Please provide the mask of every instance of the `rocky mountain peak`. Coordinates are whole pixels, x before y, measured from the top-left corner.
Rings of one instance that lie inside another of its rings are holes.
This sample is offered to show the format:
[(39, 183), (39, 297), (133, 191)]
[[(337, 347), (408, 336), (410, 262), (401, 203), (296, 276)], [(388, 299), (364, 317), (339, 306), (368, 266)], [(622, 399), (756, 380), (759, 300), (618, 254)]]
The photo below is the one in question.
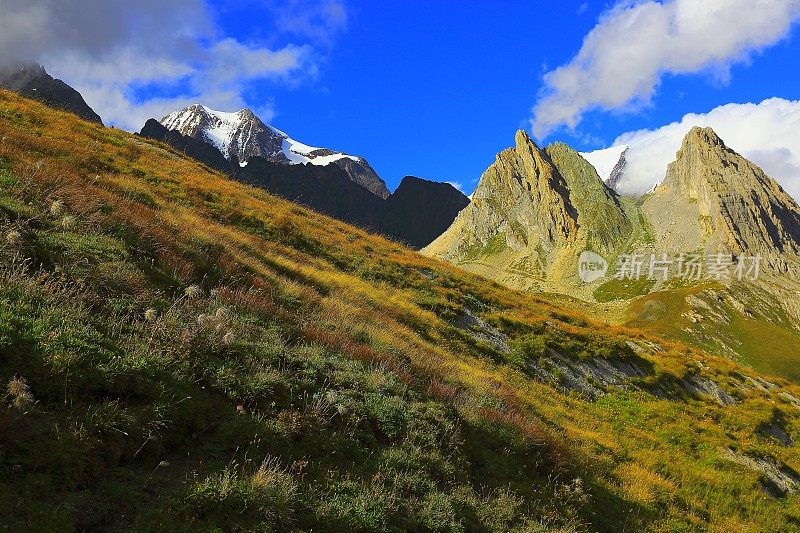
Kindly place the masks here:
[(711, 127), (702, 127), (696, 126), (691, 128), (691, 129), (683, 139), (682, 147), (687, 147), (695, 145), (710, 145), (728, 149), (724, 142)]
[(248, 108), (244, 108), (237, 113), (242, 119), (243, 120), (258, 120), (260, 123), (260, 119), (256, 116), (252, 110)]
[(573, 265), (582, 247), (597, 236), (604, 242), (614, 241), (614, 237), (606, 239), (600, 226), (594, 223), (599, 220), (611, 226), (623, 227), (624, 215), (617, 204), (615, 194), (605, 187), (590, 164), (565, 145), (554, 145), (543, 151), (523, 130), (515, 134), (515, 146), (499, 153), (495, 161), (483, 174), (470, 203), (458, 216), (449, 229), (422, 252), (448, 260), (516, 287), (545, 289), (554, 287), (576, 270)]
[(341, 168), (351, 180), (384, 200), (390, 194), (384, 182), (363, 158), (324, 148), (312, 147), (291, 138), (283, 132), (265, 123), (251, 110), (246, 108), (236, 112), (220, 112), (199, 104), (194, 104), (184, 109), (170, 114), (161, 119), (161, 123), (168, 129), (177, 131), (184, 135), (213, 145), (229, 160), (246, 164), (254, 157), (281, 164), (310, 164), (320, 166), (333, 164)]
[(700, 230), (691, 239), (676, 232), (661, 235), (671, 247), (680, 246), (687, 250), (699, 247), (727, 250), (735, 254), (761, 255), (769, 265), (784, 271), (788, 262), (796, 261), (800, 247), (800, 208), (775, 180), (766, 175), (763, 170), (725, 145), (724, 141), (710, 128), (695, 127), (687, 133), (673, 163), (669, 165), (665, 178), (644, 205), (649, 217), (654, 220), (682, 215), (691, 218), (683, 226), (697, 226)]
[(33, 61), (16, 61), (0, 66), (0, 87), (38, 101), (50, 107), (73, 113), (85, 120), (102, 124), (101, 118), (85, 101), (80, 93), (61, 80), (55, 79), (47, 73), (43, 66)]

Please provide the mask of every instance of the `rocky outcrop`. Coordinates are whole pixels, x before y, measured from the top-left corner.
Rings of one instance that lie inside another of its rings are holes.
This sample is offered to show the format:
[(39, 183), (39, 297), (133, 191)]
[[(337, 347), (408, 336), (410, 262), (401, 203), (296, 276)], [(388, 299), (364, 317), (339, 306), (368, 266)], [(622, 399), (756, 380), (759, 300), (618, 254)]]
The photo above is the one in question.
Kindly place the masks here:
[(760, 483), (763, 491), (773, 497), (782, 497), (788, 494), (796, 494), (800, 488), (800, 475), (790, 467), (771, 458), (742, 454), (728, 448), (723, 451), (725, 457), (729, 460), (739, 464), (761, 475)]
[(490, 345), (499, 352), (505, 354), (509, 354), (511, 350), (508, 344), (509, 340), (507, 336), (492, 325), (480, 317), (470, 309), (465, 308), (456, 317), (452, 322), (452, 325), (466, 332), (476, 341), (485, 343)]
[(75, 114), (85, 120), (102, 124), (101, 118), (85, 101), (81, 94), (61, 80), (52, 78), (42, 66), (34, 62), (17, 62), (0, 68), (0, 87), (38, 101), (50, 107)]
[(211, 168), (227, 173), (231, 168), (231, 164), (218, 149), (211, 145), (182, 134), (178, 131), (168, 129), (154, 119), (149, 119), (138, 135), (164, 143)]
[[(777, 271), (785, 271), (790, 263), (796, 260), (800, 251), (800, 208), (775, 180), (769, 177), (758, 167), (726, 146), (712, 129), (695, 127), (686, 136), (674, 162), (668, 167), (665, 179), (646, 200), (643, 209), (657, 231), (656, 249), (667, 251), (692, 251), (701, 249), (762, 257), (765, 266)], [(681, 223), (676, 225), (667, 223), (675, 217), (680, 217)]]
[(712, 399), (720, 405), (725, 406), (732, 405), (738, 401), (729, 394), (716, 382), (698, 375), (690, 374), (680, 380), (681, 387), (692, 396), (699, 399)]
[(528, 361), (528, 371), (540, 380), (564, 390), (576, 392), (586, 399), (594, 401), (604, 396), (610, 391), (627, 391), (638, 390), (655, 394), (654, 392), (640, 386), (637, 382), (640, 378), (646, 377), (652, 373), (652, 365), (645, 360), (634, 357), (623, 359), (607, 359), (598, 357), (582, 359), (569, 357), (551, 349), (547, 357)]
[(450, 184), (434, 182), (411, 176), (406, 176), (395, 191), (389, 197), (386, 202), (386, 212), (379, 227), (381, 232), (414, 248), (421, 248), (429, 244), (447, 229), (461, 210), (471, 203), (466, 196)]

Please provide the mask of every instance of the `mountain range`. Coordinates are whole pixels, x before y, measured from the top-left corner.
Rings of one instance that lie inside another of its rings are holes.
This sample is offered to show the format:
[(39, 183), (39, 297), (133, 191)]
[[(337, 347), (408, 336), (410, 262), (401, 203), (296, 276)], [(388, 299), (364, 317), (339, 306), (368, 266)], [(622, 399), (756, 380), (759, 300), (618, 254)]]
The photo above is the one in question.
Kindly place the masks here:
[[(795, 531), (800, 515), (800, 387), (797, 382), (797, 205), (767, 174), (730, 148), (710, 129), (692, 129), (656, 190), (640, 198), (625, 197), (610, 187), (586, 158), (562, 142), (541, 148), (523, 131), (484, 173), (470, 203), (450, 186), (408, 177), (386, 198), (369, 189), (337, 162), (356, 156), (307, 148), (241, 112), (216, 118), (188, 135), (150, 119), (137, 137), (0, 89), (0, 376), (5, 388), (0, 411), (0, 521), (12, 531), (314, 531)], [(663, 254), (729, 258), (730, 279), (615, 276), (615, 269)], [(370, 222), (372, 232), (393, 231), (393, 242), (325, 215), (323, 209)], [(735, 266), (756, 256), (763, 258), (761, 277), (736, 276)], [(443, 233), (420, 254), (396, 242), (426, 241), (433, 232)]]
[[(236, 112), (220, 112), (198, 103), (164, 116), (161, 120), (149, 119), (138, 135), (170, 145), (174, 149), (240, 181), (263, 188), (275, 194), (310, 207), (335, 218), (384, 235), (414, 248), (420, 248), (428, 244), (448, 227), (459, 211), (469, 203), (468, 198), (451, 185), (409, 176), (403, 179), (393, 195), (384, 182), (364, 158), (325, 148), (313, 147), (293, 139), (283, 132), (265, 123), (247, 108)], [(0, 86), (58, 109), (74, 113), (84, 119), (102, 124), (100, 117), (88, 106), (80, 94), (63, 82), (50, 77), (42, 66), (34, 62), (18, 62), (0, 69)]]
[[(651, 193), (638, 198), (621, 196), (609, 186), (616, 169), (624, 168), (625, 147), (583, 156), (559, 142), (541, 149), (522, 131), (517, 134), (515, 147), (501, 152), (482, 177), (469, 206), (459, 214), (451, 227), (422, 251), (515, 288), (552, 294), (554, 302), (576, 297), (576, 304), (613, 322), (653, 330), (777, 372), (799, 375), (789, 362), (800, 339), (800, 302), (797, 278), (800, 261), (800, 208), (775, 180), (730, 148), (709, 128), (692, 128), (661, 182)], [(580, 262), (586, 251), (600, 256), (606, 267), (601, 276), (587, 280), (581, 277)], [(690, 259), (694, 262), (693, 275), (687, 276)]]
[[(628, 145), (579, 154), (561, 142), (541, 149), (523, 132), (518, 133), (514, 148), (502, 152), (480, 180), (471, 201), (451, 186), (407, 176), (393, 194), (364, 158), (305, 144), (262, 122), (250, 109), (228, 114), (196, 104), (146, 123), (139, 135), (159, 141), (243, 183), (256, 186), (330, 216), (393, 239), (476, 272), (514, 288), (541, 291), (554, 299), (577, 298), (573, 304), (604, 313), (610, 321), (656, 331), (781, 373), (800, 376), (787, 364), (773, 362), (790, 359), (791, 346), (800, 340), (798, 286), (798, 210), (796, 202), (759, 168), (728, 148), (713, 131), (693, 128), (658, 186), (642, 197), (627, 197), (616, 191), (627, 170)], [(632, 256), (645, 259), (666, 254), (673, 269), (682, 266), (681, 255), (709, 256), (713, 252), (727, 252), (740, 275), (745, 257), (758, 256), (759, 277), (754, 280), (700, 278), (695, 280), (619, 279), (613, 275), (624, 258)], [(35, 64), (21, 63), (3, 71), (4, 86), (92, 121), (101, 121), (76, 92)], [(597, 253), (609, 264), (606, 276), (585, 283), (578, 268), (583, 251)], [(760, 336), (775, 341), (766, 352), (751, 340)], [(678, 313), (676, 320), (666, 320), (667, 312)]]
[(384, 182), (365, 159), (329, 149), (309, 146), (291, 138), (286, 134), (264, 123), (249, 108), (234, 113), (220, 112), (199, 104), (195, 104), (165, 116), (160, 121), (167, 129), (177, 131), (186, 136), (212, 144), (230, 161), (234, 161), (244, 166), (254, 157), (277, 163), (290, 165), (307, 164), (318, 166), (336, 165), (342, 169), (353, 182), (360, 185), (382, 199), (386, 199), (390, 194)]
[(310, 147), (265, 124), (248, 109), (235, 113), (220, 113), (198, 104), (168, 115), (160, 122), (153, 119), (147, 121), (139, 135), (165, 143), (215, 169), (225, 172), (238, 181), (265, 189), (279, 196), (313, 208), (322, 213), (371, 231), (380, 233), (414, 248), (420, 248), (428, 244), (445, 230), (456, 216), (469, 202), (467, 197), (450, 184), (434, 182), (410, 176), (405, 177), (394, 193), (389, 193), (384, 183), (364, 159), (323, 148)]

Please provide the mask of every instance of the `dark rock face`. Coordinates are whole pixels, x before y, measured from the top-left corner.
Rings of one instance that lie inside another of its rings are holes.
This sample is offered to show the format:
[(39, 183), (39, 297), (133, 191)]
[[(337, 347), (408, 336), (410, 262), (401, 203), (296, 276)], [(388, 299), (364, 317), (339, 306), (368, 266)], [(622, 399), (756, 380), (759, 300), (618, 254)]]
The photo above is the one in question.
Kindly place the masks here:
[[(331, 163), (343, 169), (351, 180), (383, 199), (388, 198), (390, 194), (385, 183), (377, 174), (367, 161), (362, 158), (355, 160), (348, 158), (342, 158)], [(326, 149), (314, 151), (317, 152), (325, 152), (321, 155), (331, 155), (336, 153)]]
[(211, 168), (224, 172), (228, 172), (231, 164), (218, 149), (209, 144), (184, 135), (177, 131), (168, 129), (154, 119), (149, 119), (139, 134), (144, 137), (162, 142), (168, 145)]
[(52, 78), (41, 65), (34, 62), (24, 62), (0, 67), (0, 87), (38, 101), (53, 108), (73, 113), (85, 120), (102, 124), (101, 118), (87, 104), (80, 93), (61, 80)]
[(310, 164), (294, 165), (285, 165), (266, 160), (259, 157), (252, 157), (247, 165), (237, 170), (233, 177), (238, 181), (261, 188), (285, 199), (304, 205), (322, 213), (350, 224), (372, 231), (379, 231), (385, 201), (351, 180), (344, 170), (335, 165), (319, 166)]
[(211, 144), (221, 151), (226, 158), (246, 163), (253, 157), (284, 164), (303, 164), (320, 157), (340, 156), (332, 158), (328, 164), (338, 165), (353, 182), (357, 183), (382, 199), (386, 199), (390, 195), (385, 183), (365, 159), (351, 156), (325, 148), (313, 149), (290, 138), (284, 133), (264, 123), (248, 108), (235, 113), (218, 112), (200, 104), (195, 104), (163, 117), (160, 122), (170, 130), (175, 130), (188, 137)]
[(629, 148), (626, 148), (622, 153), (619, 160), (616, 164), (611, 173), (606, 183), (609, 188), (616, 191), (618, 185), (621, 180), (627, 166), (627, 160), (626, 158)]
[(406, 176), (395, 192), (390, 195), (386, 201), (386, 211), (381, 226), (381, 232), (414, 248), (419, 249), (429, 244), (446, 230), (452, 223), (458, 213), (470, 203), (466, 196), (450, 184), (434, 182), (410, 176)]
[[(271, 193), (342, 221), (385, 236), (414, 248), (421, 248), (435, 239), (452, 223), (459, 211), (469, 204), (469, 199), (451, 185), (433, 182), (409, 176), (404, 179), (396, 191), (385, 199), (352, 179), (352, 169), (346, 169), (337, 164), (324, 165), (302, 164), (289, 165), (255, 156), (250, 158), (246, 166), (240, 167), (236, 160), (230, 161), (215, 147), (208, 143), (169, 129), (154, 119), (149, 119), (141, 131), (141, 136), (162, 142), (208, 166), (228, 174), (237, 181), (264, 189)], [(327, 154), (314, 154), (321, 157)]]

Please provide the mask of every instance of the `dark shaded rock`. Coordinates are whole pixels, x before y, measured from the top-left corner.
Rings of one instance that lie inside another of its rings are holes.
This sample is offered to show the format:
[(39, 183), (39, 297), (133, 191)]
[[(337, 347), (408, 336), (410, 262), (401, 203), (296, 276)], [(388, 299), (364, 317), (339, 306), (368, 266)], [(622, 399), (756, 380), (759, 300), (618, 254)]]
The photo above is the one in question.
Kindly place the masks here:
[(101, 118), (85, 101), (80, 93), (61, 80), (52, 78), (41, 65), (34, 62), (18, 62), (0, 68), (0, 87), (14, 92), (28, 98), (36, 100), (50, 107), (75, 114), (85, 120), (102, 124)]
[(384, 200), (351, 180), (344, 170), (335, 165), (318, 166), (310, 164), (286, 165), (265, 160), (258, 157), (252, 157), (247, 165), (237, 170), (233, 177), (238, 181), (262, 188), (278, 196), (311, 208), (319, 212), (353, 225), (372, 231), (378, 231), (384, 211)]
[(149, 119), (142, 129), (139, 135), (151, 139), (164, 143), (211, 168), (224, 172), (228, 172), (231, 166), (229, 162), (218, 149), (209, 144), (184, 135), (177, 131), (168, 129), (154, 119)]
[(460, 211), (469, 205), (469, 199), (449, 183), (438, 183), (410, 176), (406, 176), (402, 181), (396, 191), (389, 196), (386, 203), (386, 212), (380, 228), (381, 232), (414, 248), (419, 249), (429, 244), (447, 229)]

